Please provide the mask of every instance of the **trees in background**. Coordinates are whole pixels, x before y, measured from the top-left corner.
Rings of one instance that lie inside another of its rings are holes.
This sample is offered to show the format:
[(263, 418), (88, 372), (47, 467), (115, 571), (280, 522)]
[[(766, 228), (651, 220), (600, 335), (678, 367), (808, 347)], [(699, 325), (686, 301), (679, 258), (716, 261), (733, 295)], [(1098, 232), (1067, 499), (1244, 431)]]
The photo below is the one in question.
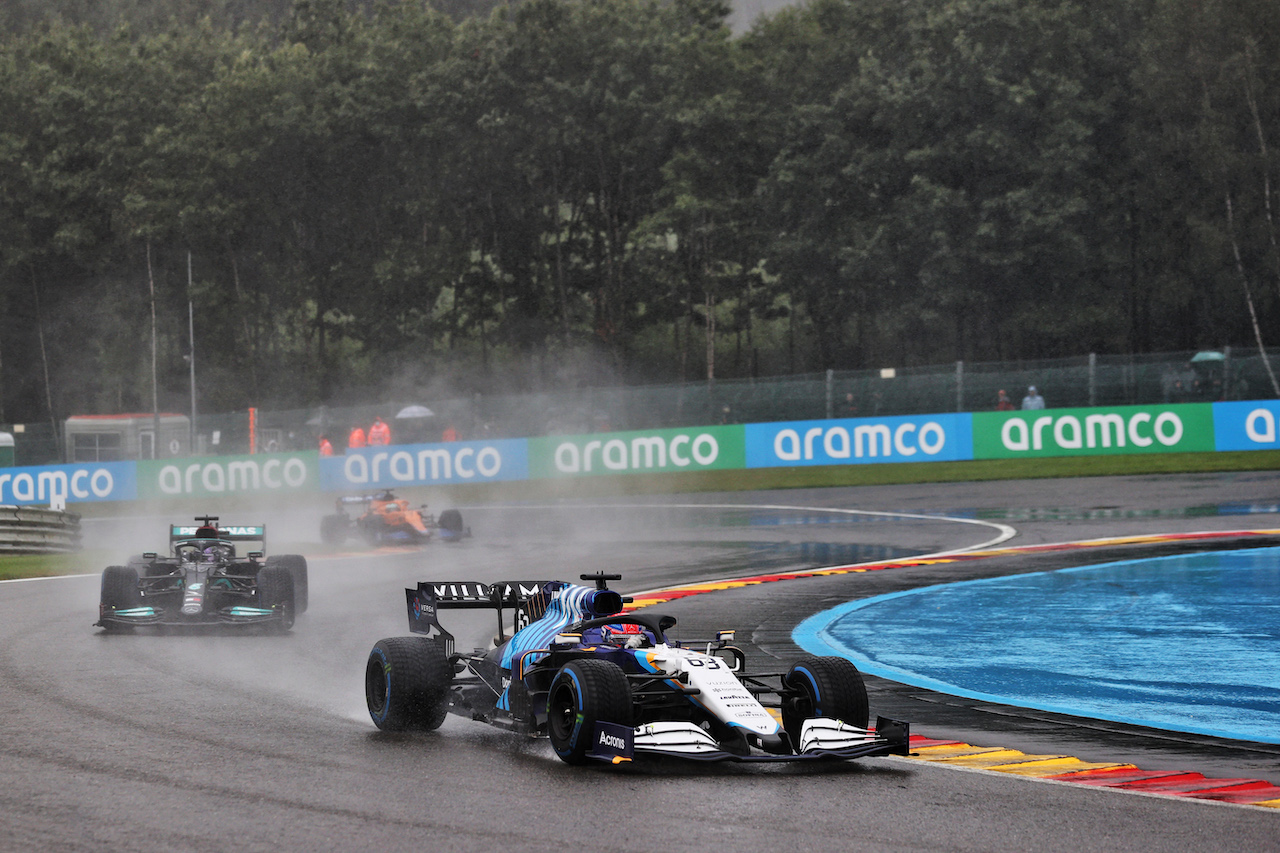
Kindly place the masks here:
[(1280, 315), (1280, 221), (1273, 150), (1280, 135), (1280, 7), (1263, 0), (1147, 0), (1119, 7), (1093, 0), (813, 0), (732, 36), (724, 0), (537, 0), (508, 4), (299, 0), (277, 5), (128, 3), (129, 25), (113, 27), (112, 4), (60, 7), (71, 17), (47, 18), (39, 4), (7, 4), (8, 34), (0, 49), (0, 421), (56, 420), (76, 412), (150, 410), (149, 279), (157, 284), (162, 406), (185, 408), (188, 298), (193, 302), (203, 411), (612, 382), (712, 378), (873, 366), (1267, 343)]

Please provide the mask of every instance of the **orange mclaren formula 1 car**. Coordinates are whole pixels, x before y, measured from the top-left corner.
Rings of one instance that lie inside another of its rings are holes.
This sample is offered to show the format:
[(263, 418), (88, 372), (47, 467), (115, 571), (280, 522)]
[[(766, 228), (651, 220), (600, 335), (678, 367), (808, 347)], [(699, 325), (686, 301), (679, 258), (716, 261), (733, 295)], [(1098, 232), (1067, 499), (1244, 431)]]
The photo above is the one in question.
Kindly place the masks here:
[[(471, 535), (470, 529), (463, 526), (461, 513), (455, 509), (444, 510), (438, 518), (426, 511), (426, 504), (414, 508), (407, 500), (398, 498), (388, 489), (373, 494), (342, 497), (336, 501), (337, 512), (323, 517), (321, 523), (321, 538), (327, 544), (342, 545), (350, 535), (357, 535), (370, 545), (426, 543), (436, 536), (446, 541), (456, 541)], [(347, 512), (347, 508), (354, 505), (362, 506), (363, 512), (353, 519)]]

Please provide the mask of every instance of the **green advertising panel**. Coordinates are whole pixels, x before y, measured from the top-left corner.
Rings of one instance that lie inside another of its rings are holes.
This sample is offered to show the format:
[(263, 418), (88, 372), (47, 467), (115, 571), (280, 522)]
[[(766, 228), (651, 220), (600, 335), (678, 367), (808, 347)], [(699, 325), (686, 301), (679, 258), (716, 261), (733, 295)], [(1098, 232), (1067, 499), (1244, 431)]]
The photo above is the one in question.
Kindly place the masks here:
[(147, 460), (138, 462), (138, 495), (141, 500), (180, 496), (206, 496), (236, 493), (268, 493), (304, 489), (319, 490), (318, 454), (303, 452), (248, 455), (242, 456), (221, 456), (168, 460)]
[(743, 426), (734, 425), (613, 433), (579, 436), (558, 436), (528, 439), (530, 478), (549, 478), (636, 473), (669, 472), (720, 469), (739, 469), (745, 467), (745, 446)]
[(975, 459), (1211, 451), (1215, 450), (1212, 404), (1199, 403), (1156, 406), (1136, 406), (973, 413), (973, 442)]

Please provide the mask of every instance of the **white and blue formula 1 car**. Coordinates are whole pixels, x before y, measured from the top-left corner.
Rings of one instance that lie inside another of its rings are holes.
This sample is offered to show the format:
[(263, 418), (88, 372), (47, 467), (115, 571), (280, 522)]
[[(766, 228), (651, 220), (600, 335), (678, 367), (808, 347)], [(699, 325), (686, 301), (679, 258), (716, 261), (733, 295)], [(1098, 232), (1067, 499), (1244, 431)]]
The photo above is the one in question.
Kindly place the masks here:
[[(625, 599), (606, 585), (620, 575), (583, 575), (594, 587), (559, 581), (504, 582), (424, 582), (406, 592), (411, 636), (379, 640), (369, 655), (365, 675), (366, 703), (376, 727), (391, 731), (436, 729), (450, 712), (525, 735), (548, 737), (558, 757), (572, 765), (595, 760), (617, 764), (648, 754), (706, 761), (783, 761), (856, 758), (908, 753), (909, 725), (880, 717), (874, 730), (868, 730), (868, 701), (861, 675), (850, 661), (836, 657), (805, 657), (784, 673), (745, 674), (745, 656), (726, 631), (713, 640), (677, 642), (666, 636), (675, 618), (641, 612), (622, 613)], [(461, 654), (437, 617), (446, 609), (490, 609), (498, 613), (496, 646)], [(517, 631), (504, 637), (505, 611), (514, 611)]]

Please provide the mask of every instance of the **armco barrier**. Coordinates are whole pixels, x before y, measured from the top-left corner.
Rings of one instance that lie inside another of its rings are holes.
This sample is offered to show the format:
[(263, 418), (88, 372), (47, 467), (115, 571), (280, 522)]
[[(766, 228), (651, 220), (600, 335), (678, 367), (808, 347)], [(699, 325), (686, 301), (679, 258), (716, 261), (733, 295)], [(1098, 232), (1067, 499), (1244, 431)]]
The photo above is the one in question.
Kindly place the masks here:
[(19, 504), (48, 504), (218, 495), (354, 491), (381, 488), (667, 472), (1049, 457), (1280, 449), (1280, 400), (1054, 409), (1028, 411), (838, 418), (475, 441), (395, 445), (360, 449), (340, 456), (320, 458), (316, 451), (0, 469), (0, 502)]
[(1199, 452), (1210, 452), (1222, 448), (1216, 444), (1213, 408), (1210, 404), (1172, 404), (1161, 406), (1130, 406), (979, 413), (973, 414), (972, 458), (977, 459)]
[(145, 460), (137, 463), (137, 491), (141, 499), (161, 499), (182, 496), (206, 497), (216, 495), (251, 493), (273, 493), (320, 490), (318, 470), (318, 455), (315, 451), (298, 453), (269, 453), (253, 455), (199, 457), (183, 459)]
[(348, 451), (345, 455), (319, 458), (320, 490), (325, 491), (364, 490), (372, 488), (391, 488), (404, 486), (525, 480), (529, 479), (527, 439), (504, 439), (485, 441), (380, 446)]
[(59, 505), (63, 503), (106, 501), (132, 501), (138, 497), (135, 480), (138, 462), (98, 462), (59, 465), (0, 468), (0, 505)]
[(1214, 429), (1216, 449), (1222, 451), (1280, 449), (1280, 429), (1276, 428), (1280, 420), (1280, 401), (1217, 402), (1213, 407)]
[(966, 413), (872, 418), (861, 418), (745, 425), (746, 464), (749, 468), (968, 460), (973, 458), (972, 416)]
[(581, 477), (614, 474), (739, 469), (746, 467), (742, 425), (676, 429), (661, 429), (644, 432), (624, 432), (529, 439), (529, 478)]
[(0, 507), (0, 553), (15, 554), (65, 553), (80, 550), (80, 518), (78, 514), (38, 507), (7, 505)]

